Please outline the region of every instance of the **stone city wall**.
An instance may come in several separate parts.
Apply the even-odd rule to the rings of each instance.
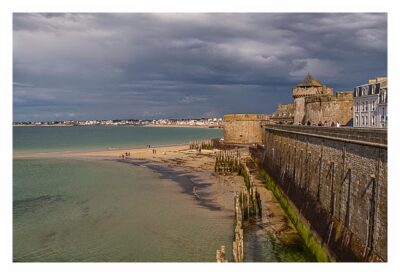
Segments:
[[[335,95],[329,95],[306,97],[304,105],[305,103],[304,121],[306,125],[309,122],[316,125],[320,122],[324,123],[326,121],[330,126],[331,122],[338,122],[342,125],[346,125],[352,120],[353,116],[353,96],[352,91],[348,93],[338,93]]]
[[[387,147],[386,142],[387,132],[382,130],[365,130],[318,127],[271,125],[264,125],[263,145],[252,150],[253,155],[278,184],[282,190],[296,206],[301,214],[308,222],[337,261],[387,261]]]

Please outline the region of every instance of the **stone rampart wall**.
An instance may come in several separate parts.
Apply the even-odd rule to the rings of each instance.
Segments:
[[[304,122],[307,123],[316,124],[316,125],[320,122],[324,123],[325,121],[330,124],[332,122],[338,122],[342,125],[346,125],[352,120],[353,116],[353,97],[352,93],[339,93],[334,96],[330,95],[307,97],[305,99],[305,107]]]
[[[312,227],[335,256],[338,261],[387,261],[387,161],[386,132],[382,131],[333,128],[326,128],[323,133],[324,128],[291,126],[264,126],[263,146],[259,146],[252,151],[260,163],[277,182],[281,188],[297,207],[302,215],[309,221]]]

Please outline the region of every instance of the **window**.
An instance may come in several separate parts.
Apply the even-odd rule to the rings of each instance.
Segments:
[[[369,102],[367,101],[365,105],[366,107],[366,111],[368,111],[368,106]]]
[[[372,118],[372,125],[375,126],[375,115],[373,115]]]
[[[359,123],[359,118],[360,117],[356,116],[356,126],[360,126],[358,125]]]
[[[368,86],[364,86],[363,88],[362,86],[362,94],[363,96],[367,95],[368,90]]]

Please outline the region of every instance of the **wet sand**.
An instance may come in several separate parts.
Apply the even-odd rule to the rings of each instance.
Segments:
[[[180,144],[176,145],[159,146],[148,148],[111,148],[95,150],[80,150],[62,151],[40,152],[20,152],[14,153],[13,157],[17,159],[20,158],[112,158],[116,159],[121,157],[121,155],[127,152],[131,152],[131,158],[150,158],[155,160],[159,159],[160,154],[166,155],[168,153],[177,153],[189,149],[189,144]],[[157,154],[153,154],[152,152],[153,148],[157,150]]]

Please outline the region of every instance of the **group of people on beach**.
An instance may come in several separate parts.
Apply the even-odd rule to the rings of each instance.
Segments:
[[[130,152],[126,152],[120,156],[122,157],[120,158],[125,159],[131,156],[131,153]]]
[[[152,154],[156,154],[157,153],[156,149],[153,148],[152,150]],[[152,147],[150,146],[152,145],[147,145],[148,148]]]
[[[125,159],[126,159],[131,156],[131,152],[126,152],[120,155],[120,158],[124,160]],[[157,154],[157,150],[153,148],[152,150],[152,154]],[[146,146],[149,148],[152,146],[148,145]]]

